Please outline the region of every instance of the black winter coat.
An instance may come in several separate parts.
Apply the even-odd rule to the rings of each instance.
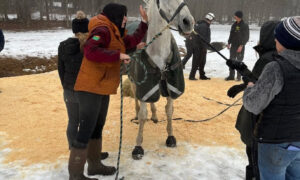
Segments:
[[[236,22],[232,25],[228,42],[228,44],[232,44],[232,46],[237,46],[244,45],[248,42],[249,38],[249,28],[248,24],[246,24],[243,20],[238,23]]]
[[[203,48],[207,49],[208,45],[202,41],[204,40],[208,43],[212,42],[211,41],[211,32],[210,25],[207,21],[203,20],[200,21],[198,21],[194,28],[195,30],[199,35],[195,35],[197,36],[193,39],[196,41],[192,44],[194,44],[200,47],[199,48],[203,49]]]
[[[0,28],[0,52],[4,49],[5,41],[5,39],[2,31]]]
[[[61,82],[62,85],[64,89],[73,90],[82,61],[83,57],[83,53],[80,50],[80,43],[78,39],[76,38],[70,38],[60,43],[58,51],[58,71]]]
[[[279,22],[277,21],[269,21],[265,23],[264,23],[262,27],[261,26],[260,37],[260,44],[254,48],[258,53],[260,57],[255,64],[253,69],[252,72],[255,77],[258,78],[262,72],[265,65],[274,60],[274,56],[277,54],[276,49],[274,33],[275,28]],[[236,129],[240,132],[241,136],[241,140],[248,146],[252,146],[253,140],[253,134],[255,127],[254,128],[254,123],[253,121],[258,117],[253,114],[249,112],[242,106],[241,110],[239,112],[236,123]]]

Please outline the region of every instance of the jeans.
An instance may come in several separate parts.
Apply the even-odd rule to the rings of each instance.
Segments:
[[[300,180],[300,150],[296,148],[290,149],[291,145],[295,146],[300,148],[300,142],[290,142],[292,143],[273,144],[259,143],[258,148],[258,161],[260,173],[261,180]]]
[[[70,148],[71,148],[71,144],[72,142],[75,138],[78,131],[79,121],[79,104],[78,100],[75,96],[75,92],[72,90],[64,89],[64,94],[63,92],[64,97],[64,101],[66,105],[68,116],[68,122],[66,134],[67,136],[69,147]]]

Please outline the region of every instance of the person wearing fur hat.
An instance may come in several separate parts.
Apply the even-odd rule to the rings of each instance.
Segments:
[[[116,168],[104,165],[101,160],[102,140],[102,131],[105,124],[109,104],[110,94],[117,94],[117,90],[120,80],[120,69],[121,63],[130,63],[130,57],[125,53],[127,49],[135,48],[139,44],[146,34],[148,27],[147,23],[148,18],[144,9],[140,5],[140,12],[142,20],[138,28],[133,35],[127,35],[125,28],[127,20],[127,8],[123,5],[115,3],[109,3],[104,8],[101,14],[91,18],[88,26],[89,34],[88,38],[84,46],[84,55],[74,88],[76,96],[79,102],[79,115],[80,123],[78,132],[76,138],[72,143],[69,161],[69,171],[70,179],[88,179],[83,175],[84,165],[87,160],[87,175],[111,175],[116,172]]]
[[[234,15],[234,19],[237,21],[232,25],[228,42],[227,48],[230,49],[230,59],[239,61],[243,61],[245,49],[245,46],[249,39],[249,26],[243,20],[243,12],[241,11],[236,11]],[[235,70],[230,68],[229,69],[229,75],[225,80],[227,81],[236,79],[235,78]],[[241,76],[237,71],[237,81],[241,81]]]
[[[261,180],[269,180],[300,179],[300,102],[300,16],[288,18],[279,24],[275,30],[275,39],[278,55],[274,57],[274,61],[267,64],[264,69],[258,80],[255,84],[249,82],[243,96],[243,104],[246,110],[256,115],[262,113],[255,127],[255,136],[258,142],[258,162]]]

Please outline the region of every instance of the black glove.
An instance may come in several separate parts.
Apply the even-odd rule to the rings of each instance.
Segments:
[[[233,98],[239,93],[244,90],[247,86],[247,85],[243,83],[244,84],[236,85],[232,86],[227,92],[227,95],[232,98]]]
[[[229,59],[229,60],[226,61],[227,66],[228,66],[232,69],[234,69],[240,72],[248,68],[247,67],[243,62],[242,62],[234,60]]]

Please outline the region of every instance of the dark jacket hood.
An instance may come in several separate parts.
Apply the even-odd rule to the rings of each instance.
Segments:
[[[66,54],[73,55],[71,54],[75,54],[79,52],[80,52],[80,43],[78,39],[79,38],[70,38],[63,42],[64,44],[63,48],[63,52]]]
[[[268,51],[272,51],[276,50],[276,46],[275,41],[274,31],[276,27],[280,22],[281,21],[266,21],[262,26],[260,32],[260,36],[259,45],[255,46],[254,48],[260,55]]]

